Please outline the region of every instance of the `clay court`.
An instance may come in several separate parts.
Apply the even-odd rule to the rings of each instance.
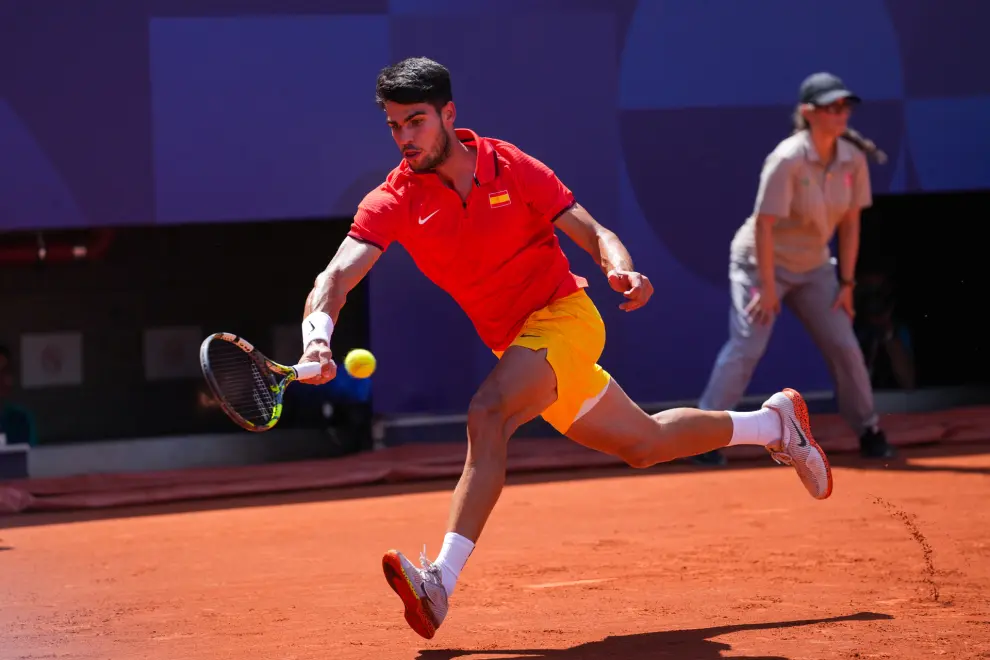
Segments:
[[[791,470],[766,460],[739,460],[727,469],[707,470],[676,463],[643,471],[612,467],[513,475],[453,597],[451,612],[435,640],[422,640],[404,625],[400,605],[381,575],[380,556],[390,546],[416,557],[425,540],[431,558],[440,549],[452,479],[72,511],[27,512],[3,518],[0,536],[0,626],[2,658],[215,660],[220,658],[299,659],[605,658],[656,659],[990,658],[990,508],[990,443],[905,447],[899,460],[885,465],[868,464],[846,453],[834,456],[835,492],[825,503],[810,499]]]

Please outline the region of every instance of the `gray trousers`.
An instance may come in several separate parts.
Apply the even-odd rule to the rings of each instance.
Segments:
[[[802,323],[823,355],[835,384],[840,414],[859,436],[878,422],[869,375],[851,320],[844,311],[831,309],[840,288],[834,265],[829,263],[808,273],[795,273],[778,267],[775,272],[777,293],[782,304],[787,306]],[[730,266],[731,304],[729,318],[729,339],[718,355],[709,381],[698,406],[704,410],[732,410],[742,398],[771,336],[773,323],[762,325],[749,323],[745,310],[759,285],[759,277],[755,268],[734,263]]]

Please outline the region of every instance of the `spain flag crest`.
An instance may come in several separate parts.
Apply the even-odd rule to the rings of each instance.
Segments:
[[[491,208],[497,208],[509,205],[511,201],[509,194],[507,190],[501,190],[503,191],[494,192],[489,194],[489,199]]]

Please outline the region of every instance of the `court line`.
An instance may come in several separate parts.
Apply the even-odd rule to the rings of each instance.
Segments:
[[[531,589],[542,589],[591,584],[595,584],[607,582],[615,580],[617,578],[602,578],[600,579],[589,579],[561,582],[556,582],[528,585],[524,588]]]

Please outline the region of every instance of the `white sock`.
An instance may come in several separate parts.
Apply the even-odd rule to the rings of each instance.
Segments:
[[[733,422],[733,433],[729,445],[757,445],[766,447],[776,443],[781,439],[781,420],[779,414],[771,408],[761,408],[760,410],[751,412],[739,412],[729,411],[728,413]]]
[[[434,564],[442,569],[443,585],[449,597],[453,592],[460,574],[475,546],[472,541],[456,533],[448,532],[445,536],[441,550]]]

